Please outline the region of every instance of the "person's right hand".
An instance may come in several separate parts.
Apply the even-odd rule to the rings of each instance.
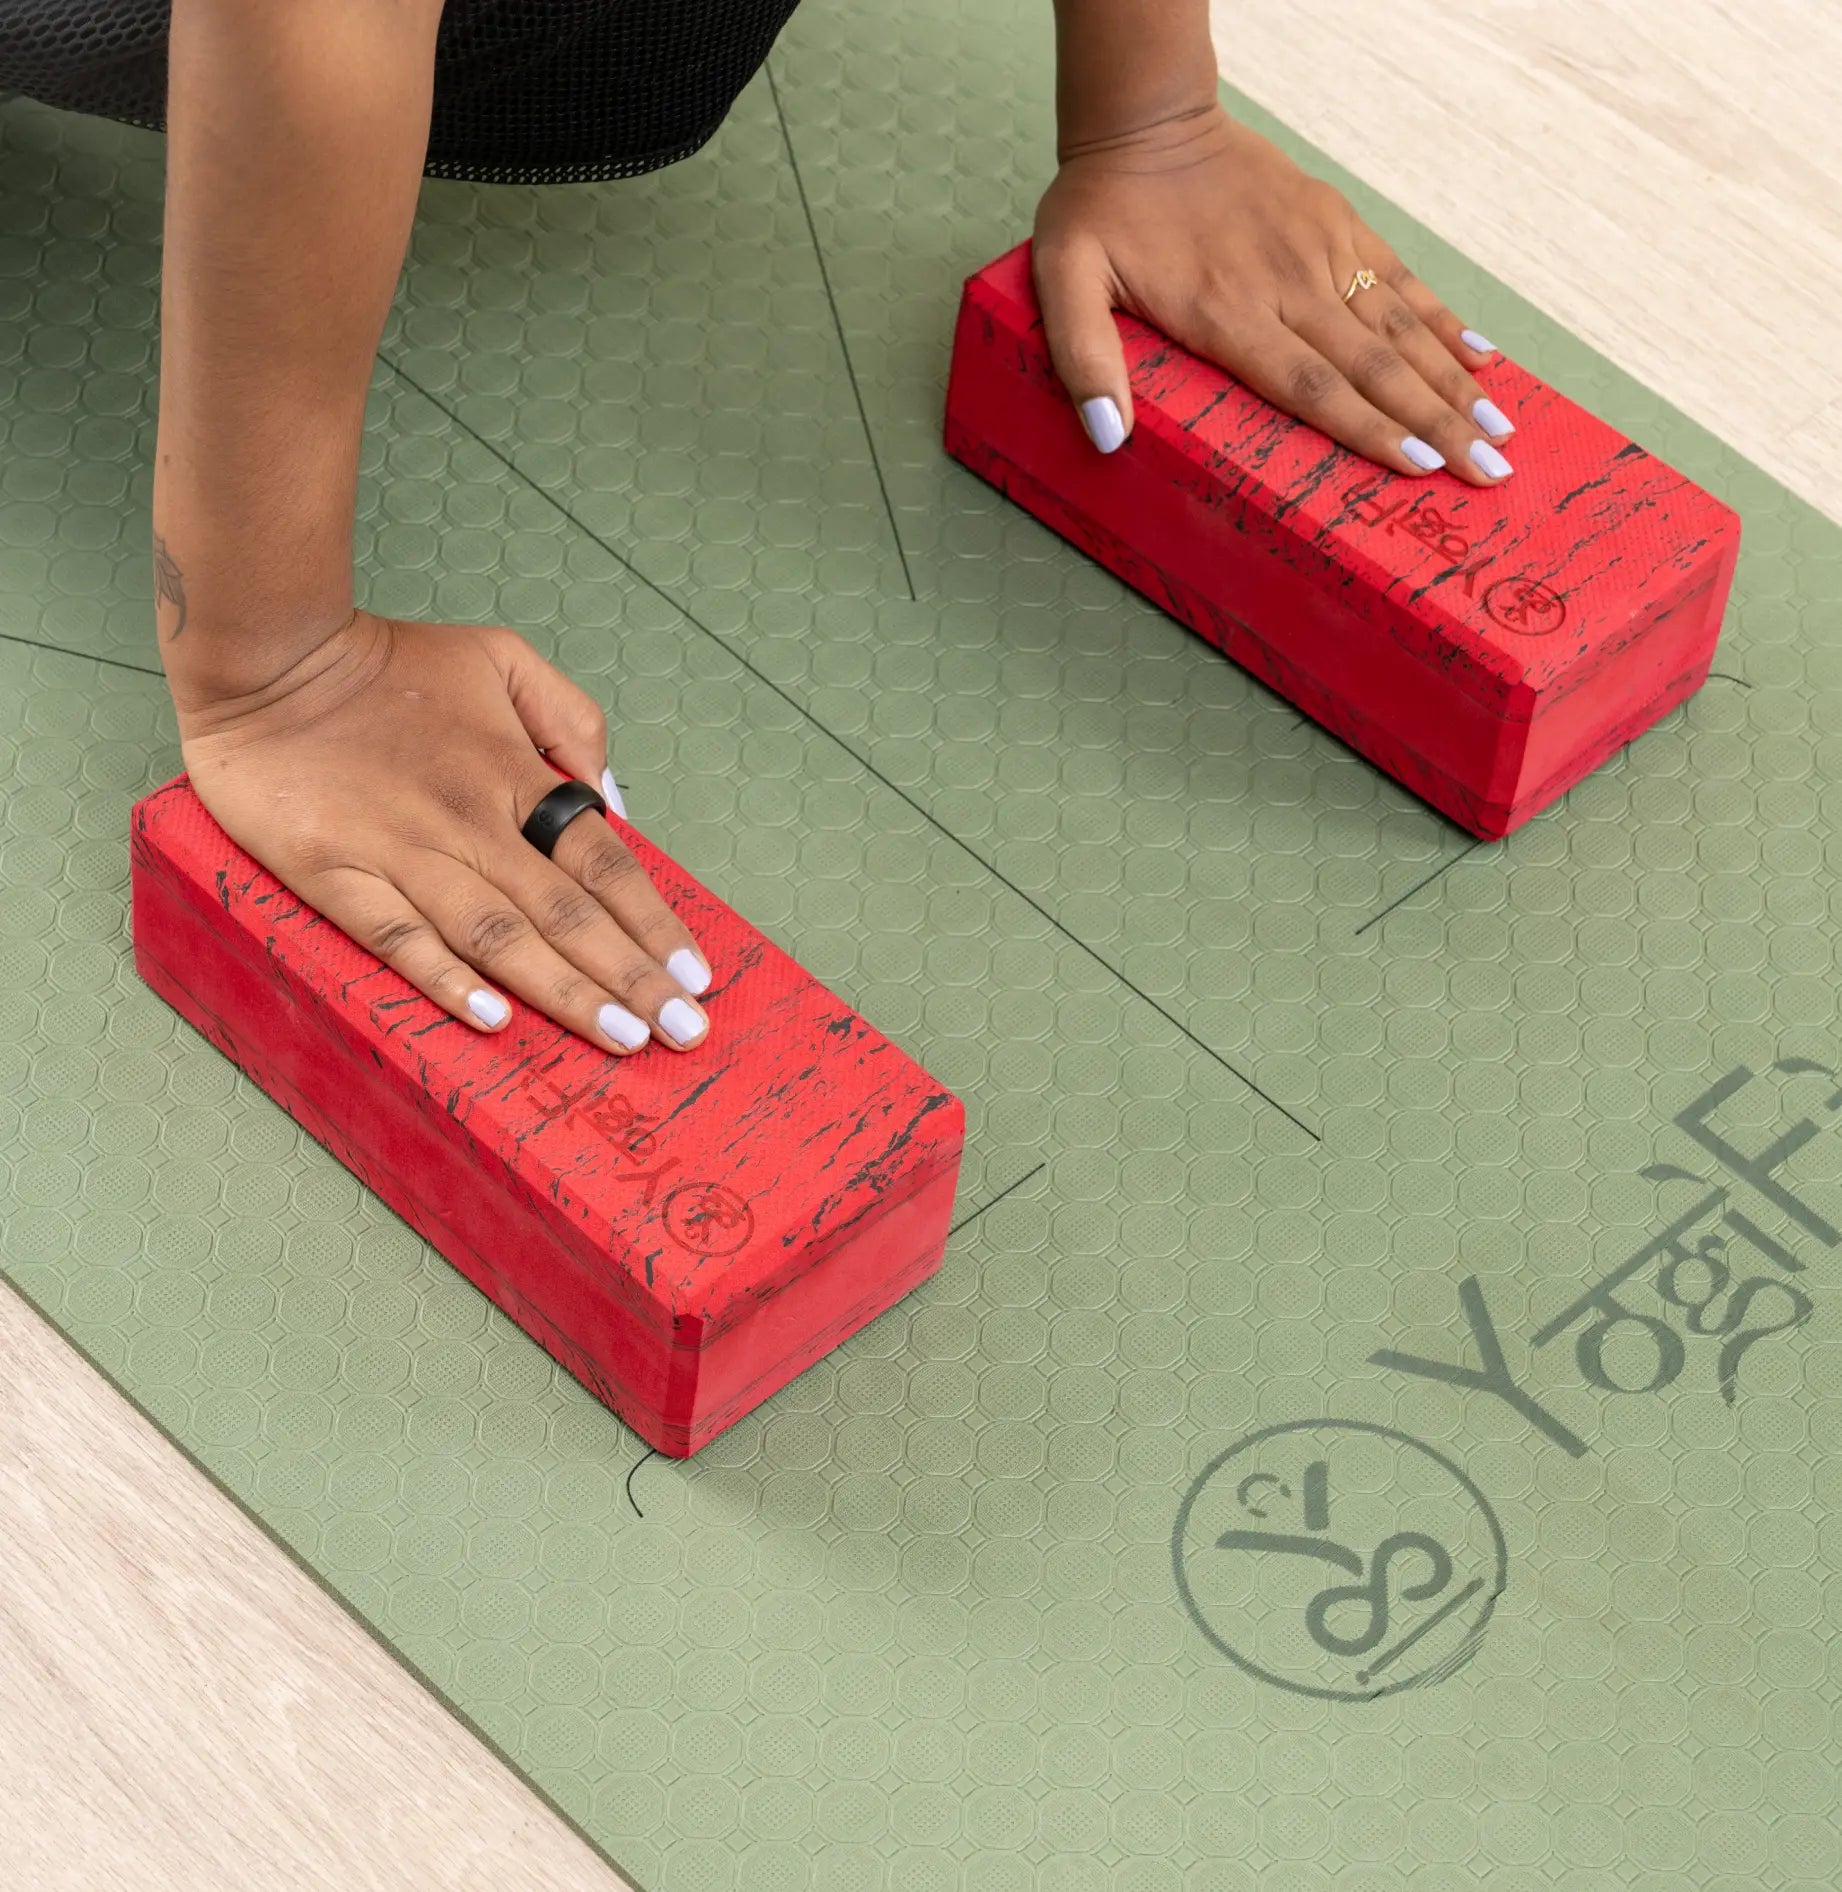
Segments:
[[[606,726],[598,705],[509,630],[391,620],[360,612],[270,684],[235,694],[190,683],[168,647],[184,759],[195,793],[229,835],[297,895],[460,1021],[488,1033],[509,1020],[508,992],[605,1051],[631,1054],[654,1037],[678,1050],[702,1041],[709,1023],[696,999],[711,973],[686,929],[606,823],[586,814],[567,825],[550,861],[522,837],[519,827],[558,779],[546,761],[605,793]]]

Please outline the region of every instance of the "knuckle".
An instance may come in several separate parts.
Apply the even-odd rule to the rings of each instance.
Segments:
[[[1363,346],[1352,364],[1351,377],[1359,386],[1373,386],[1397,377],[1403,368],[1402,358],[1392,346],[1379,342]]]
[[[1299,410],[1308,411],[1320,409],[1334,397],[1342,379],[1331,365],[1318,357],[1301,357],[1290,363],[1284,374],[1284,388],[1289,401]]]
[[[1081,336],[1064,341],[1060,349],[1061,373],[1065,379],[1084,385],[1103,382],[1111,376],[1115,365],[1104,345],[1089,337]]]
[[[551,1012],[558,1018],[592,1008],[592,1002],[598,995],[597,990],[583,974],[572,971],[557,977],[551,985]]]
[[[1199,312],[1211,344],[1225,355],[1243,359],[1255,352],[1264,312],[1248,298],[1243,285],[1225,290],[1206,303]]]
[[[442,962],[422,983],[426,991],[435,996],[448,995],[463,996],[477,984],[477,975],[453,958],[444,956]]]
[[[1380,333],[1391,342],[1399,343],[1418,334],[1423,326],[1419,317],[1406,303],[1394,302],[1384,310],[1379,326]]]
[[[624,922],[626,931],[651,961],[661,965],[671,952],[686,943],[686,936],[682,925],[670,908],[661,903],[655,908]]]
[[[1290,287],[1307,282],[1311,275],[1310,267],[1301,251],[1292,243],[1278,239],[1262,245],[1261,260],[1267,274],[1280,284]]]
[[[1238,272],[1224,264],[1222,260],[1211,256],[1201,268],[1196,285],[1195,302],[1204,307],[1222,307],[1233,301],[1241,287]]]
[[[471,915],[463,924],[462,933],[469,956],[483,962],[489,962],[503,956],[509,949],[523,941],[530,933],[529,923],[523,915],[508,907],[490,907]]]
[[[430,792],[437,806],[445,816],[464,826],[475,827],[480,824],[483,805],[478,793],[465,779],[444,775],[430,784]]]
[[[555,891],[545,899],[541,931],[551,939],[570,938],[605,918],[604,910],[580,886],[571,885]]]
[[[613,974],[612,991],[635,1010],[649,1010],[645,1003],[648,993],[656,994],[662,976],[656,963],[641,954],[635,953],[624,958]]]
[[[585,860],[580,871],[581,884],[593,894],[612,894],[629,887],[637,880],[644,880],[645,876],[638,862],[629,850],[610,839],[603,844],[596,845]]]
[[[362,942],[376,957],[388,963],[396,963],[415,947],[425,942],[431,930],[423,921],[409,916],[394,916],[375,924],[367,930]]]

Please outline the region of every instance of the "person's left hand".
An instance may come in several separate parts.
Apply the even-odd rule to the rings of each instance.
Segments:
[[[1302,172],[1277,147],[1216,106],[1067,156],[1039,205],[1033,250],[1034,278],[1054,363],[1099,450],[1114,451],[1132,431],[1131,395],[1114,309],[1128,310],[1196,354],[1215,361],[1275,405],[1384,467],[1409,476],[1445,469],[1473,485],[1495,485],[1513,470],[1497,447],[1514,429],[1471,375],[1495,351],[1421,283],[1335,188]],[[1378,277],[1376,286],[1344,295],[1362,268]]]

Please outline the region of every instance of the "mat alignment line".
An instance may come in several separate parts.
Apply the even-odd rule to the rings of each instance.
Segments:
[[[949,1228],[947,1237],[948,1241],[961,1230],[980,1218],[1019,1188],[1046,1169],[1046,1158],[1012,1183],[980,1208],[973,1211]]]
[[[437,399],[396,362],[380,351],[378,359],[531,491],[618,563],[634,580],[664,602],[870,775],[1093,961],[1160,1016],[1185,1039],[1319,1145],[1323,1136],[1263,1089],[1250,1076],[1193,1031],[1031,895],[1012,882],[992,863],[829,727],[785,687],[754,664],[727,639],[699,620],[679,599],[632,563],[618,548],[578,517],[562,500],[530,478],[505,453]]]
[[[910,601],[919,602],[892,501],[889,494],[848,343],[784,111],[769,61],[763,65],[791,170],[810,235],[812,247],[858,412]]]
[[[1355,937],[1359,937],[1486,843],[1475,838],[1467,847],[1398,899],[1355,930]],[[1751,681],[1732,673],[1708,671],[1708,679],[1727,681],[1749,690],[1755,687]],[[1620,761],[1629,754],[1638,739],[1634,737],[1620,748],[1610,762]]]
[[[161,669],[144,666],[120,659],[100,655],[13,634],[0,632],[0,641],[22,647],[64,655],[164,680],[166,675]]]
[[[654,1448],[649,1448],[645,1455],[632,1466],[626,1476],[625,1487],[627,1499],[637,1517],[644,1518],[644,1514],[638,1505],[633,1493],[633,1479],[636,1472],[653,1457],[662,1455]]]
[[[1480,839],[1473,839],[1469,845],[1355,930],[1354,937],[1359,937],[1462,861],[1486,843]]]

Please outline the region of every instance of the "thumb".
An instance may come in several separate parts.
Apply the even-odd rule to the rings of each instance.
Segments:
[[[1129,435],[1133,424],[1132,402],[1123,345],[1113,311],[1109,283],[1110,273],[1099,251],[1044,251],[1033,250],[1034,273],[1046,338],[1057,374],[1076,405],[1088,437],[1103,454],[1115,451]]]
[[[625,817],[625,806],[608,765],[606,717],[600,706],[587,692],[536,654],[524,639],[508,631],[494,650],[514,708],[532,741],[556,769],[597,789],[614,813]]]

